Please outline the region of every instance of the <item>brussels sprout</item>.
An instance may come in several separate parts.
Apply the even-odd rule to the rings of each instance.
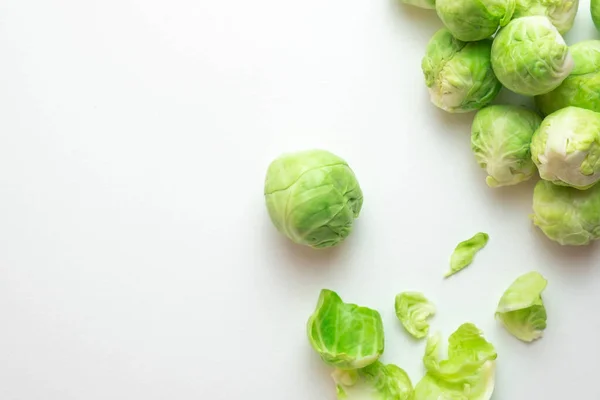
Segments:
[[[448,348],[448,359],[440,361],[439,358],[441,337],[437,335],[430,337],[427,342],[426,353],[423,359],[427,371],[424,378],[416,385],[414,393],[414,400],[450,399],[463,400],[489,400],[493,394],[495,382],[495,362],[497,355],[493,345],[483,338],[482,333],[476,326],[469,322],[460,326],[457,331],[450,336]]]
[[[404,292],[397,295],[395,301],[395,310],[397,317],[408,332],[414,337],[420,339],[428,335],[429,327],[428,318],[436,313],[435,307],[422,293],[416,292]]]
[[[541,229],[547,237],[563,245],[587,245],[592,241],[600,238],[600,184],[584,191],[562,186],[558,186],[546,181],[541,181],[536,184],[533,197],[533,223]]]
[[[356,369],[363,368],[377,361],[384,350],[384,332],[382,320],[380,314],[376,311],[365,307],[344,303],[338,294],[330,290],[323,289],[321,292],[316,309],[307,322],[307,332],[309,341],[314,349],[325,363],[340,369]]]
[[[323,248],[336,245],[344,240],[351,232],[354,220],[358,217],[363,203],[363,195],[358,182],[353,172],[345,161],[332,153],[322,150],[311,150],[282,155],[270,164],[267,173],[264,191],[269,217],[278,230],[296,243],[310,246],[314,248]]]
[[[521,107],[509,105],[493,105],[484,108],[477,112],[472,125],[471,146],[478,164],[487,171],[486,184],[491,187],[513,185],[529,179],[535,174],[536,169],[531,157],[530,146],[533,134],[543,120],[536,113]]]
[[[492,46],[491,61],[494,72],[502,84],[515,93],[530,96],[540,95],[549,92],[559,86],[570,73],[574,64],[568,47],[560,34],[547,17],[539,16],[530,16],[513,20],[497,34]]]
[[[422,68],[427,86],[429,90],[432,103],[438,107],[450,113],[462,113],[479,109],[489,103],[496,97],[502,86],[495,76],[491,67],[490,56],[492,41],[488,40],[466,43],[456,39],[447,29],[441,29],[429,41],[425,55],[422,61]]]
[[[570,51],[575,65],[571,73],[557,88],[550,92],[539,96],[535,98],[536,104],[541,111],[546,115],[550,114],[562,108],[573,106],[589,109],[600,113],[600,40],[589,40],[575,44],[570,47]]]
[[[539,128],[534,134],[531,145],[532,159],[538,168],[541,178],[559,185],[571,186],[580,189],[587,189],[596,183],[600,177],[600,114],[593,111],[575,107],[567,107],[553,113],[545,118]]]
[[[511,19],[515,8],[515,0],[436,0],[436,10],[441,20],[454,37],[462,41],[477,41],[491,37],[501,26],[505,26]]]
[[[446,278],[462,270],[472,263],[477,252],[484,248],[489,240],[489,236],[487,233],[479,232],[471,238],[459,243],[456,247],[451,257],[450,264],[450,270],[445,275]]]
[[[337,398],[347,400],[411,400],[413,391],[412,383],[405,371],[395,365],[391,364],[385,365],[378,361],[362,369],[354,370],[336,370],[332,375],[337,387]]]
[[[516,0],[516,4],[515,11],[512,18],[515,19],[528,16],[546,16],[562,35],[572,28],[578,10],[579,0]]]
[[[600,0],[591,0],[590,7],[591,14],[592,18],[592,20],[597,29],[600,30]]]
[[[406,4],[425,9],[435,9],[436,5],[435,4],[435,0],[401,0],[401,2]]]
[[[547,316],[545,307],[542,300],[541,294],[547,285],[547,280],[537,272],[530,272],[520,277],[512,283],[510,287],[504,293],[499,302],[496,313],[496,318],[501,321],[507,330],[518,339],[527,342],[531,342],[542,337],[544,331],[546,327]]]

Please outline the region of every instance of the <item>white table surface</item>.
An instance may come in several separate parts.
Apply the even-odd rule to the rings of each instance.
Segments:
[[[328,370],[308,345],[304,328],[322,287],[336,290],[345,300],[381,310],[386,331],[385,360],[405,368],[415,383],[421,376],[424,343],[409,339],[394,316],[393,297],[402,290],[421,290],[439,306],[431,327],[447,336],[466,320],[480,325],[499,352],[495,400],[600,399],[596,363],[600,348],[600,268],[595,248],[566,249],[547,241],[529,222],[533,182],[502,190],[489,190],[470,150],[469,133],[472,116],[441,113],[430,104],[419,66],[427,41],[441,25],[434,13],[398,5],[392,0],[219,1],[199,0],[4,0],[0,5],[0,365],[0,400],[215,399],[325,400],[335,397]],[[359,178],[366,200],[353,234],[340,248],[321,252],[295,246],[276,233],[267,216],[262,195],[264,174],[269,162],[281,152],[324,147],[347,159]],[[550,279],[545,298],[550,320],[544,339],[525,346],[505,332],[492,318],[498,299],[515,277],[534,268]],[[454,245],[478,231],[490,232],[491,241],[469,269],[445,281],[441,278]],[[598,38],[584,1],[568,42]]]

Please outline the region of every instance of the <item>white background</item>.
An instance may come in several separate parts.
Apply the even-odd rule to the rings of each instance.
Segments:
[[[406,368],[415,383],[421,378],[424,343],[409,339],[394,316],[393,297],[402,290],[421,290],[439,306],[432,328],[448,335],[466,320],[480,325],[499,352],[495,400],[600,398],[596,364],[600,348],[600,268],[594,248],[565,249],[548,241],[529,222],[533,182],[501,190],[489,190],[470,150],[470,115],[447,115],[430,105],[419,66],[427,41],[441,25],[434,13],[399,5],[393,0],[231,0],[5,0],[0,3],[0,369],[0,400],[206,399],[250,399],[322,400],[335,398],[328,371],[308,344],[304,328],[322,287],[336,290],[345,300],[381,310],[386,330],[385,360]],[[345,158],[357,174],[365,195],[364,209],[349,240],[334,250],[317,251],[293,245],[276,233],[266,214],[262,192],[266,167],[279,153],[315,147],[326,148]],[[550,320],[545,338],[531,345],[522,344],[498,326],[493,317],[498,298],[518,275],[536,269],[550,279],[545,298]],[[492,239],[470,268],[446,281],[441,279],[454,245],[478,231],[488,231]],[[597,37],[585,1],[568,42]]]

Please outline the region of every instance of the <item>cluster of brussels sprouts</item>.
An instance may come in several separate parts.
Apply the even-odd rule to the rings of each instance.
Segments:
[[[568,47],[562,35],[572,28],[578,8],[578,0],[438,0],[434,3],[403,0],[407,4],[435,10],[445,26],[434,35],[428,44],[422,63],[424,78],[434,105],[450,113],[476,112],[471,132],[471,146],[477,162],[487,173],[486,183],[491,187],[514,185],[531,178],[538,172],[542,179],[535,188],[533,198],[533,221],[549,238],[565,245],[585,245],[600,237],[600,188],[596,184],[600,179],[600,40],[587,40]],[[506,104],[491,104],[502,87],[521,95],[533,97],[537,110]],[[600,0],[591,0],[591,12],[594,23],[600,30]]]

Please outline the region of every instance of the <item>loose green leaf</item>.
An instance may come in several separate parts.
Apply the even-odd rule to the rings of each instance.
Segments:
[[[395,310],[398,318],[406,330],[413,336],[418,339],[423,338],[428,335],[429,327],[428,318],[435,314],[436,310],[434,305],[421,293],[415,292],[404,292],[397,295],[395,301]]]
[[[425,355],[423,361],[427,372],[425,376],[415,387],[414,400],[446,399],[451,400],[489,400],[494,390],[495,374],[495,362],[497,354],[492,344],[486,341],[481,331],[471,323],[464,323],[449,337],[448,358],[440,361],[440,344],[441,338],[439,334],[428,338]]]
[[[384,350],[384,332],[382,320],[380,314],[375,310],[353,304],[344,303],[338,294],[330,290],[323,289],[321,293],[315,311],[308,321],[307,326],[307,331],[309,342],[325,363],[343,370],[363,368],[375,362],[380,357]]]
[[[404,370],[392,364],[385,365],[378,361],[376,362],[364,368],[356,370],[343,370],[337,369],[332,375],[336,385],[338,399],[351,400],[412,400],[413,387],[410,379]]]
[[[487,233],[479,232],[469,239],[462,242],[457,245],[451,257],[450,264],[450,269],[444,276],[448,277],[460,271],[472,263],[475,256],[478,251],[485,247],[489,239],[489,235]]]
[[[537,272],[529,272],[515,280],[505,292],[500,300],[496,313],[496,317],[512,335],[525,342],[531,342],[542,337],[544,331],[546,327],[547,314],[542,299],[541,295],[547,285],[547,280]]]

